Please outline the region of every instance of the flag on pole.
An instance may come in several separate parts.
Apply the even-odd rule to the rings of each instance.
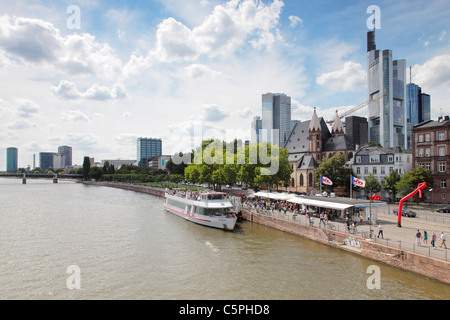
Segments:
[[[324,176],[321,176],[321,183],[327,185],[333,185],[332,181],[328,178]]]
[[[364,188],[366,184],[367,183],[363,180],[356,178],[352,176],[351,179],[352,179],[351,181],[353,185],[356,185]]]

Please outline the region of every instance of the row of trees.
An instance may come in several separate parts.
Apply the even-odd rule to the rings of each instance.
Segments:
[[[197,183],[213,185],[215,189],[220,189],[222,185],[231,185],[240,182],[252,188],[257,189],[264,184],[268,186],[288,185],[293,171],[292,166],[288,160],[288,150],[279,148],[266,143],[257,144],[257,143],[245,146],[235,147],[218,140],[206,140],[193,152],[193,163],[189,165],[185,168],[185,179],[193,183]]]
[[[431,171],[422,167],[417,167],[411,171],[401,175],[395,170],[392,170],[385,178],[383,183],[381,183],[371,174],[364,178],[366,184],[365,188],[366,194],[370,195],[374,193],[378,193],[383,190],[389,193],[392,199],[405,196],[411,192],[417,187],[419,183],[426,182],[428,186],[432,186],[434,179],[431,173]],[[330,190],[337,186],[345,187],[348,191],[350,180],[350,175],[357,177],[351,170],[344,167],[347,160],[343,154],[339,154],[329,159],[324,159],[320,164],[315,173],[316,180],[319,187],[320,181],[320,176],[325,176],[329,178],[333,181],[333,187],[323,186],[324,190]],[[357,190],[360,188],[355,186],[354,189]]]

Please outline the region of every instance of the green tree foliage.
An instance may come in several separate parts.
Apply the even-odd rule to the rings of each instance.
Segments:
[[[427,183],[427,186],[432,186],[434,181],[434,177],[432,175],[431,171],[422,167],[418,167],[403,175],[396,185],[397,190],[399,195],[403,197],[407,195],[416,189],[419,184],[423,182]],[[419,199],[417,194],[416,199],[417,200]]]
[[[89,180],[90,165],[90,158],[86,156],[85,158],[84,156],[83,167],[83,172],[82,172],[84,180]]]
[[[374,174],[369,174],[369,176],[366,176],[364,179],[366,182],[365,190],[367,195],[370,196],[374,194],[374,193],[378,193],[380,192],[382,188],[381,183],[372,175]]]
[[[392,199],[395,201],[397,193],[398,193],[398,182],[400,181],[401,177],[397,170],[392,170],[389,174],[389,175],[385,177],[384,183],[382,185],[383,189],[387,192],[392,195]]]
[[[351,171],[345,167],[345,163],[348,161],[346,156],[343,154],[338,154],[330,158],[322,160],[318,167],[315,171],[315,175],[317,186],[318,188],[320,184],[320,177],[324,176],[328,178],[333,182],[333,186],[327,186],[323,185],[323,187],[326,191],[327,189],[331,190],[335,187],[344,187],[348,190]]]
[[[239,146],[239,141],[235,141],[229,144],[218,140],[206,140],[194,151],[194,162],[185,169],[185,178],[193,183],[204,183],[216,185],[217,188],[224,184],[233,184],[239,181],[256,188],[263,183],[270,185],[277,185],[281,182],[289,181],[292,172],[292,168],[288,160],[288,151],[285,149],[281,151],[278,147],[267,144],[254,144],[247,146]]]

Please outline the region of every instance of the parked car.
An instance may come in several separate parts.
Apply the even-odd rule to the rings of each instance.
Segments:
[[[402,216],[411,217],[417,217],[417,214],[414,212],[407,209],[403,209],[402,212]],[[393,212],[394,214],[398,214],[398,209],[394,209]]]
[[[441,208],[437,210],[437,212],[444,213],[450,213],[450,206],[446,206],[446,207]]]

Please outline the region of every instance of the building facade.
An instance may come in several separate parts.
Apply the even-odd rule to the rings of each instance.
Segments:
[[[401,175],[412,170],[413,163],[411,151],[400,147],[390,148],[385,148],[376,146],[372,147],[366,146],[361,148],[355,153],[352,164],[352,168],[355,175],[363,180],[369,175],[373,175],[380,183],[384,183],[385,178],[389,175],[391,171],[395,170]],[[383,192],[379,192],[382,196],[389,197],[389,193]]]
[[[46,152],[43,152],[39,153],[39,167],[42,169],[53,169],[54,167],[54,158],[57,154],[58,153]]]
[[[291,176],[289,191],[309,194],[318,192],[315,176],[314,172],[323,159],[327,159],[338,154],[344,154],[349,159],[353,158],[354,148],[345,134],[342,124],[338,115],[336,113],[336,118],[330,131],[324,119],[317,116],[316,109],[311,120],[297,123],[290,135],[284,147],[288,149],[289,153],[289,161],[293,167],[294,171]]]
[[[367,118],[355,116],[345,117],[345,133],[349,140],[355,147],[355,149],[360,149],[356,146],[363,146],[368,143],[368,123]]]
[[[260,143],[262,142],[261,137],[262,124],[262,120],[260,116],[255,116],[252,122],[251,129],[251,143]]]
[[[378,143],[387,148],[393,148],[399,146],[403,148],[407,148],[407,130],[406,107],[406,62],[404,59],[398,60],[393,60],[391,50],[377,50],[375,42],[375,31],[369,31],[368,36],[367,56],[368,64],[368,90],[369,112],[369,140]]]
[[[450,202],[450,138],[450,118],[447,116],[436,121],[431,120],[417,125],[413,127],[412,145],[413,153],[413,167],[423,167],[430,170],[434,178],[434,184],[425,190],[426,201],[436,203],[446,203]]]
[[[17,172],[18,168],[18,149],[14,147],[11,147],[6,149],[6,171],[9,172]]]
[[[64,159],[64,161],[61,165],[63,166],[60,168],[70,167],[73,165],[72,162],[72,147],[68,146],[62,146],[58,147],[58,154],[63,155]]]
[[[262,140],[274,145],[283,146],[286,142],[291,131],[291,98],[285,94],[278,94],[268,93],[262,95],[262,132],[263,130]]]
[[[406,86],[407,98],[407,133],[408,131],[407,140],[407,145],[408,149],[412,150],[412,143],[411,139],[412,135],[412,130],[413,126],[426,121],[430,121],[431,105],[431,99],[430,95],[423,93],[421,87],[413,83],[411,83]]]
[[[157,157],[162,155],[162,139],[146,138],[137,138],[137,160],[139,166],[149,166],[149,162],[153,157]]]

